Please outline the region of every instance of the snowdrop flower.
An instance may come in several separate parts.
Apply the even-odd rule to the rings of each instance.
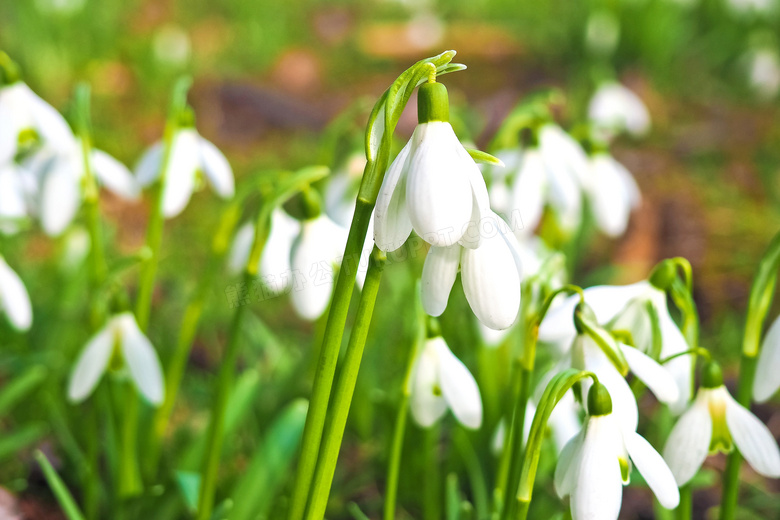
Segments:
[[[730,453],[735,446],[754,470],[765,477],[780,478],[780,451],[773,436],[767,427],[747,409],[735,401],[723,384],[723,377],[719,364],[709,361],[702,371],[702,385],[693,402],[672,429],[664,450],[664,457],[672,471],[679,486],[683,486],[693,478],[708,455],[720,451]]]
[[[29,169],[15,163],[8,163],[0,166],[0,233],[12,234],[17,232],[22,221],[34,213],[34,207],[31,199],[37,191],[37,180]]]
[[[0,312],[5,314],[13,328],[19,331],[25,331],[29,329],[32,323],[32,309],[28,293],[22,281],[6,262],[0,254]]]
[[[760,99],[767,100],[774,98],[780,89],[780,58],[774,50],[766,48],[754,50],[747,55],[748,75],[748,82],[750,87]]]
[[[726,0],[726,5],[735,16],[753,16],[751,15],[761,16],[765,15],[776,9],[776,3],[772,0]]]
[[[426,258],[422,274],[422,302],[424,310],[432,316],[440,316],[446,308],[450,293],[460,267],[464,292],[472,310],[480,321],[489,328],[500,330],[512,327],[519,313],[521,292],[522,270],[518,243],[508,226],[500,217],[491,211],[479,224],[478,234],[482,235],[480,248],[471,249],[455,244],[448,247],[431,247]]]
[[[764,339],[759,354],[753,386],[753,392],[754,398],[757,402],[762,403],[768,401],[780,387],[780,355],[780,317],[778,317],[771,326]]]
[[[612,413],[612,405],[609,394],[605,387],[597,384],[592,387],[588,395],[588,415],[585,424],[580,433],[570,440],[560,454],[554,476],[554,485],[560,498],[570,495],[570,507],[573,520],[617,520],[622,502],[622,486],[629,483],[632,463],[640,473],[663,507],[673,510],[679,503],[679,491],[673,475],[663,458],[658,454],[648,441],[634,431],[626,431],[621,428]]]
[[[590,174],[584,188],[591,201],[591,206],[597,226],[607,235],[611,237],[618,237],[624,233],[628,224],[631,211],[640,205],[641,197],[637,184],[628,170],[610,155],[605,152],[597,152],[589,158]]]
[[[68,398],[73,402],[81,402],[92,393],[106,370],[110,368],[121,367],[127,369],[130,377],[138,390],[149,403],[158,406],[164,401],[164,384],[161,366],[157,354],[149,340],[139,328],[133,314],[128,311],[111,317],[106,325],[89,340],[76,363],[68,385]]]
[[[477,165],[459,141],[448,121],[449,112],[446,87],[439,83],[426,83],[420,87],[418,97],[418,124],[411,138],[388,169],[379,192],[375,209],[374,238],[378,247],[384,251],[391,252],[401,247],[413,230],[427,242],[436,247],[445,248],[459,243],[468,248],[479,247],[479,235],[472,241],[463,239],[469,227],[479,221],[489,210],[489,198],[484,180]]]
[[[28,163],[30,168],[34,170],[40,182],[40,190],[38,196],[38,209],[42,228],[49,236],[59,236],[68,226],[75,216],[82,202],[84,181],[86,173],[81,139],[74,139],[66,151],[58,153],[45,149],[36,153],[34,158]],[[136,200],[140,194],[140,188],[129,170],[121,163],[106,153],[92,148],[89,158],[89,167],[97,182],[118,196],[127,200]]]
[[[194,192],[202,183],[202,173],[215,192],[222,198],[231,198],[235,190],[233,172],[225,156],[212,143],[201,137],[192,125],[181,127],[174,133],[168,159],[162,195],[162,210],[165,217],[170,218],[177,216],[184,210]],[[157,142],[146,151],[137,164],[135,171],[136,177],[141,186],[149,186],[160,177],[166,152],[163,142]]]
[[[653,337],[653,325],[647,308],[650,304],[658,316],[662,348],[659,358],[665,358],[690,350],[682,333],[670,315],[667,305],[665,291],[650,281],[646,280],[623,286],[595,286],[584,290],[585,301],[595,314],[595,321],[600,324],[607,324],[608,330],[626,330],[631,332],[635,347],[640,351],[647,354],[652,353]],[[579,296],[567,297],[549,310],[539,329],[539,341],[560,345],[572,343],[576,333],[572,317],[575,308],[579,301]],[[691,357],[683,355],[670,360],[663,366],[674,376],[678,389],[678,399],[669,406],[676,413],[682,413],[691,396]]]
[[[648,109],[641,99],[632,91],[617,82],[606,82],[599,87],[591,99],[588,108],[589,118],[599,133],[607,140],[624,131],[635,137],[641,137],[649,131],[651,125],[651,121]]]
[[[585,33],[585,41],[586,47],[593,55],[608,56],[614,53],[619,42],[621,29],[619,19],[611,10],[601,9],[594,11],[588,16]]]
[[[0,150],[0,164],[11,162],[20,149],[20,145],[25,145],[30,141],[37,141],[56,151],[67,151],[73,140],[73,135],[64,118],[52,107],[39,97],[23,81],[15,81],[0,87]]]
[[[346,228],[350,226],[355,209],[357,196],[366,163],[366,159],[362,151],[350,156],[341,170],[335,171],[331,176],[324,193],[324,200],[326,212],[338,224]]]
[[[411,385],[411,410],[413,418],[422,427],[430,427],[443,416],[447,409],[451,409],[457,420],[464,426],[471,429],[479,429],[482,421],[482,403],[477,383],[465,365],[455,357],[442,337],[438,336],[427,340],[415,364]]]

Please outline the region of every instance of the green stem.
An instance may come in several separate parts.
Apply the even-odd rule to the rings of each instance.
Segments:
[[[723,487],[720,520],[734,520],[738,500],[739,484],[739,472],[742,460],[742,456],[735,447],[728,457],[726,467],[723,476]],[[740,371],[736,399],[739,403],[747,408],[750,407],[752,389],[757,366],[757,356],[750,356],[743,353],[740,364]]]
[[[675,511],[675,520],[691,520],[692,516],[692,509],[693,505],[692,498],[692,487],[690,483],[680,488],[680,501],[678,507]]]
[[[141,330],[145,332],[147,330],[158,263],[164,223],[164,217],[162,211],[162,196],[165,171],[161,175],[161,181],[157,183],[153,189],[151,211],[147,228],[146,245],[148,257],[141,266],[138,292],[136,304],[136,319]]]
[[[505,500],[507,499],[506,492],[510,465],[513,459],[513,454],[515,449],[514,440],[512,433],[512,427],[514,416],[514,408],[520,396],[522,383],[521,370],[521,362],[516,358],[512,371],[510,386],[510,394],[512,398],[507,400],[506,410],[503,416],[509,418],[508,423],[505,427],[504,441],[497,473],[494,494],[500,496]]]
[[[440,436],[440,428],[437,423],[431,427],[423,431],[424,438],[424,450],[425,454],[423,492],[423,520],[439,520],[441,517],[441,473],[438,444]]]
[[[384,253],[374,246],[355,321],[342,365],[334,396],[328,423],[326,428],[310,495],[311,499],[306,516],[306,520],[323,520],[346,424],[370,325],[386,257]]]
[[[135,387],[130,383],[125,383],[123,404],[124,406],[122,415],[123,419],[121,434],[122,443],[120,448],[119,481],[119,497],[125,498],[141,494],[142,488],[137,453],[137,438],[139,407],[139,399]]]
[[[329,312],[315,377],[301,445],[301,454],[295,478],[288,516],[288,520],[302,520],[305,511],[310,488],[316,465],[339,353],[361,253],[374,203],[358,197],[354,216],[350,229]]]
[[[511,517],[517,502],[511,499],[514,495],[519,485],[523,466],[524,453],[523,440],[526,411],[530,393],[533,370],[523,366],[520,370],[520,387],[513,414],[511,429],[511,437],[512,453],[507,484],[507,499],[504,504],[501,520],[507,520]]]
[[[206,439],[206,450],[201,475],[201,481],[197,516],[197,520],[210,520],[213,508],[218,472],[222,449],[225,415],[233,382],[240,342],[241,325],[245,311],[245,305],[239,305],[236,309],[231,326],[228,343],[224,353],[217,378],[217,383]],[[247,272],[243,280],[247,284],[251,283],[251,276]]]

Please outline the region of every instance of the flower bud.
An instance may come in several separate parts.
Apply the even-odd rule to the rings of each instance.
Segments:
[[[578,334],[585,334],[588,327],[584,326],[583,320],[586,320],[592,323],[597,323],[598,321],[594,311],[584,302],[579,302],[575,308],[574,315],[574,320],[575,328]]]
[[[656,265],[650,275],[649,282],[655,287],[661,290],[668,290],[676,277],[676,266],[672,260],[667,259]]]
[[[609,392],[604,385],[599,382],[593,384],[588,393],[588,413],[592,416],[600,416],[612,414],[612,401]]]
[[[701,383],[704,388],[717,388],[723,385],[723,374],[720,365],[714,361],[709,361],[703,366],[702,373]]]

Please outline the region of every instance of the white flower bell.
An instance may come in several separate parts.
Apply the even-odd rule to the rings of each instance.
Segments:
[[[442,337],[438,336],[427,340],[415,364],[411,385],[411,410],[413,418],[422,427],[430,427],[443,416],[447,409],[451,409],[457,420],[464,426],[471,429],[478,429],[482,422],[482,403],[477,383],[465,365],[455,357]]]
[[[521,293],[522,269],[518,242],[506,223],[492,211],[473,230],[481,235],[481,245],[473,250],[456,244],[446,247],[432,246],[425,261],[422,274],[422,300],[424,311],[433,316],[440,316],[446,308],[449,296],[460,266],[463,289],[470,306],[477,317],[487,327],[498,330],[512,327],[519,313]]]
[[[624,131],[636,137],[641,137],[649,131],[651,124],[650,114],[645,104],[634,92],[617,82],[608,82],[601,84],[591,99],[588,109],[589,118],[597,130],[604,138],[609,139]]]
[[[667,440],[664,451],[664,457],[675,476],[679,486],[683,486],[693,478],[708,455],[721,451],[727,453],[736,447],[745,459],[756,472],[767,477],[780,478],[780,452],[774,437],[766,426],[747,409],[735,401],[723,384],[723,377],[720,367],[715,362],[708,362],[702,373],[702,386],[692,404],[675,425]]]
[[[19,331],[25,331],[29,329],[32,323],[32,309],[28,293],[22,281],[6,262],[0,254],[0,312],[4,313],[13,328]]]
[[[780,355],[780,317],[778,317],[770,327],[763,341],[759,354],[753,386],[753,395],[755,400],[760,403],[768,401],[780,387]]]
[[[663,459],[645,438],[635,432],[622,430],[612,413],[612,405],[609,394],[603,385],[594,385],[588,395],[589,414],[580,433],[570,440],[560,454],[554,477],[555,488],[561,498],[570,495],[570,507],[573,520],[617,520],[622,502],[622,487],[629,482],[632,462],[664,508],[673,509],[679,504],[679,491],[673,475]]]
[[[12,234],[18,231],[22,222],[35,213],[34,199],[37,192],[37,180],[32,172],[24,166],[11,162],[0,166],[0,233]]]
[[[176,131],[173,137],[168,157],[162,196],[162,210],[165,217],[171,218],[180,214],[187,205],[193,193],[198,187],[201,172],[216,193],[223,198],[231,198],[235,190],[233,172],[226,158],[216,146],[199,135],[193,126],[184,126]],[[149,186],[160,177],[166,153],[164,143],[158,142],[151,146],[140,159],[135,170],[137,180],[144,187]]]
[[[349,155],[342,168],[333,172],[324,192],[324,201],[326,212],[338,224],[347,229],[350,225],[356,208],[356,200],[366,163],[366,159],[362,151]]]
[[[11,162],[19,150],[20,144],[24,144],[28,141],[37,141],[53,150],[63,152],[68,149],[73,139],[73,135],[64,117],[38,96],[22,81],[16,81],[0,87],[0,153],[0,164]]]
[[[149,403],[156,406],[162,404],[164,397],[164,383],[161,366],[156,352],[150,341],[139,328],[133,314],[128,311],[111,317],[106,325],[89,340],[81,354],[71,374],[67,392],[70,400],[74,402],[83,401],[92,393],[107,369],[118,365],[124,367],[138,390]]]
[[[597,226],[607,235],[611,237],[617,237],[623,234],[627,227],[631,212],[638,207],[641,201],[641,195],[637,185],[631,173],[621,164],[606,152],[598,152],[589,158],[590,174],[585,184],[585,189],[591,202],[591,206]]]
[[[459,141],[448,121],[449,112],[446,89],[441,83],[426,83],[420,87],[418,98],[418,124],[411,138],[387,171],[378,195],[375,209],[374,238],[378,247],[387,252],[394,251],[403,245],[413,229],[427,242],[436,247],[449,247],[459,243],[470,248],[477,248],[480,243],[461,240],[471,224],[478,221],[489,209],[489,199],[484,180],[477,165]]]

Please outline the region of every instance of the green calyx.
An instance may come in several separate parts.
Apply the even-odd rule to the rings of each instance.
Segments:
[[[588,327],[583,322],[584,319],[592,323],[597,323],[597,319],[593,310],[583,301],[577,304],[574,313],[574,322],[575,328],[578,334],[586,334]]]
[[[0,51],[0,84],[5,85],[10,85],[19,81],[21,81],[21,74],[18,65],[4,52]]]
[[[661,290],[665,291],[669,289],[677,276],[676,266],[673,260],[667,259],[656,265],[650,275],[649,282],[655,287]]]
[[[437,319],[429,316],[426,322],[426,337],[429,339],[441,336],[441,327]]]
[[[191,128],[195,127],[195,114],[193,109],[187,104],[180,112],[178,116],[177,126],[180,128]]]
[[[717,362],[710,360],[703,366],[701,377],[701,383],[702,387],[711,389],[713,388],[717,388],[723,385],[723,375],[721,367]]]
[[[303,214],[304,220],[310,220],[318,217],[322,212],[322,201],[320,196],[315,189],[308,187],[301,192],[301,209]]]
[[[418,97],[418,122],[421,124],[436,121],[445,122],[449,122],[449,106],[447,89],[443,84],[435,82],[429,82],[419,86]]]
[[[612,414],[612,401],[609,393],[605,386],[599,382],[595,382],[589,391],[588,396],[588,412],[590,416],[602,416]]]

